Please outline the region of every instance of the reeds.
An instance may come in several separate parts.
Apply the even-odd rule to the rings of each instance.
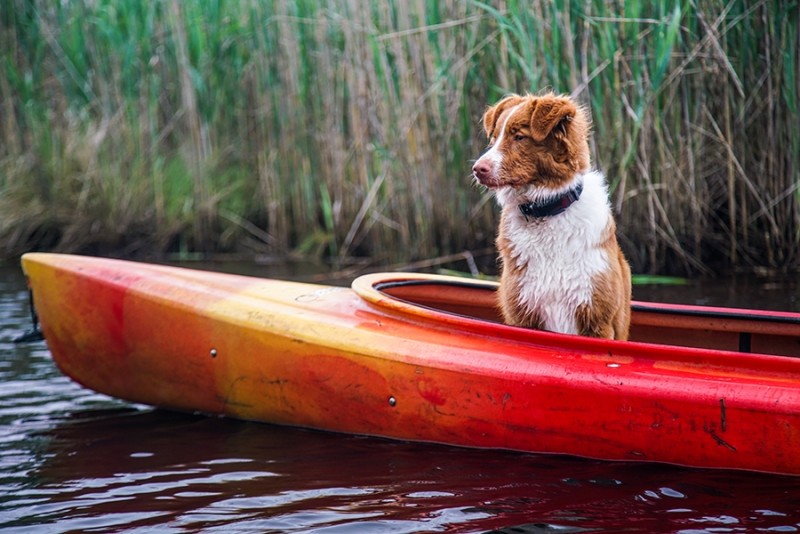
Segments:
[[[624,249],[638,272],[691,272],[759,267],[789,271],[800,263],[800,80],[800,17],[797,2],[700,0],[679,2],[541,1],[370,1],[161,0],[152,2],[8,0],[0,9],[0,243],[5,257],[34,248],[121,254],[205,253],[304,254],[339,259],[368,255],[377,263],[408,261],[484,248],[492,243],[497,214],[493,202],[470,182],[470,166],[484,146],[479,120],[485,106],[508,92],[551,90],[573,94],[592,109],[594,162],[609,175]]]

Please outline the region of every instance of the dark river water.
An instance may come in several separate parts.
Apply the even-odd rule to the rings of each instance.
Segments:
[[[174,413],[129,404],[83,389],[60,374],[53,364],[44,342],[16,345],[11,341],[29,327],[28,298],[18,267],[0,267],[0,532],[77,532],[229,532],[398,533],[443,532],[566,533],[577,532],[675,532],[690,533],[800,532],[800,478],[740,472],[692,469],[660,465],[603,462],[574,458],[459,448],[392,441]],[[676,287],[636,287],[635,298],[798,310],[800,291],[796,283],[738,279]]]

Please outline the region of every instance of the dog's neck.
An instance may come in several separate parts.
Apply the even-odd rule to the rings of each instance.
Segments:
[[[554,216],[563,212],[567,209],[580,198],[583,188],[583,183],[578,183],[572,188],[563,193],[536,201],[527,202],[518,205],[520,212],[525,217],[526,221],[530,218],[542,218]]]

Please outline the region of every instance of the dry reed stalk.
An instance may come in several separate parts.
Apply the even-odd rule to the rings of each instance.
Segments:
[[[187,38],[185,29],[186,23],[179,0],[172,0],[169,5],[172,18],[172,27],[176,49],[181,101],[181,114],[190,136],[188,148],[190,167],[194,181],[194,206],[197,211],[194,228],[196,246],[202,250],[203,245],[210,237],[210,218],[209,193],[205,178],[208,152],[204,138],[204,125],[199,112],[196,94],[191,75],[191,66],[188,54]]]

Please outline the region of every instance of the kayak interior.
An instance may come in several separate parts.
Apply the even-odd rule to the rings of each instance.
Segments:
[[[633,301],[630,341],[695,348],[800,357],[800,314],[795,313],[642,302]],[[462,282],[454,279],[403,279],[378,281],[373,284],[374,289],[388,297],[438,312],[498,323],[502,322],[496,302],[497,283],[466,280]]]

